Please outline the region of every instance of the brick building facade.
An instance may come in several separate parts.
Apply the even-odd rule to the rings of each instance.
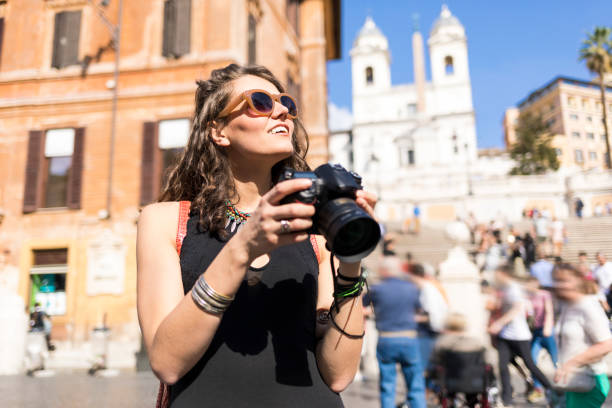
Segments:
[[[207,78],[211,70],[232,63],[256,63],[268,66],[301,101],[301,117],[311,137],[310,161],[313,165],[327,160],[327,111],[326,60],[339,58],[340,0],[20,0],[0,1],[0,247],[8,256],[8,264],[19,267],[18,292],[27,304],[39,299],[52,315],[55,340],[86,341],[92,328],[105,320],[116,336],[137,334],[135,235],[140,206],[156,199],[165,169],[185,143],[192,113],[196,79]],[[117,83],[115,79],[116,57],[112,34],[121,21]],[[112,138],[113,110],[115,109],[115,133]]]

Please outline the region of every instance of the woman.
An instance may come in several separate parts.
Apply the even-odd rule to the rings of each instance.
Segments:
[[[608,321],[603,310],[597,303],[597,299],[585,294],[585,282],[581,272],[569,264],[562,264],[554,270],[556,294],[564,303],[555,330],[558,338],[559,354],[559,367],[555,374],[555,380],[561,387],[578,383],[592,383],[592,389],[584,392],[565,392],[567,408],[578,407],[582,408],[601,407],[605,400],[610,388],[606,365],[602,360],[612,349],[612,339]]]
[[[527,293],[531,311],[530,322],[530,328],[532,332],[531,349],[532,360],[537,364],[540,351],[544,349],[548,352],[553,365],[557,366],[558,354],[555,339],[553,335],[554,317],[554,312],[552,298],[550,292],[539,288],[539,283],[538,279],[532,276],[527,281],[524,285]],[[528,394],[528,401],[533,402],[543,397],[544,393],[541,384],[535,379],[534,390]]]
[[[330,258],[323,238],[310,239],[306,231],[312,224],[313,206],[300,203],[281,204],[282,198],[311,186],[311,180],[295,179],[273,185],[283,167],[291,167],[301,171],[308,169],[305,159],[308,141],[299,120],[295,102],[268,69],[256,66],[242,67],[233,64],[212,72],[210,80],[197,82],[195,113],[190,138],[184,154],[171,174],[160,203],[144,207],[139,221],[137,245],[138,271],[138,310],[141,328],[153,371],[165,385],[161,398],[174,407],[215,406],[248,407],[342,407],[339,393],[352,381],[358,367],[363,335],[363,314],[359,294],[363,285],[359,263],[340,263],[336,278],[331,269]],[[376,199],[361,190],[356,197],[357,204],[372,215]],[[179,214],[186,212],[184,201],[191,202],[184,240]],[[342,298],[337,291],[348,287],[356,289]]]

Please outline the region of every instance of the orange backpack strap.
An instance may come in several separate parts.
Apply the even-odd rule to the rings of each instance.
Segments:
[[[190,205],[190,201],[179,201],[179,212],[178,225],[176,237],[176,249],[178,254],[180,255],[182,244],[185,237],[187,233],[187,222],[189,218]]]
[[[179,256],[180,256],[182,244],[187,232],[187,224],[189,217],[190,205],[190,201],[179,201],[179,211],[178,224],[176,238],[176,249]],[[167,408],[169,405],[169,386],[160,381],[160,384],[156,404],[156,408]]]
[[[317,259],[317,263],[320,264],[321,260],[320,252],[317,240],[315,235],[314,234],[310,234],[310,240]]]

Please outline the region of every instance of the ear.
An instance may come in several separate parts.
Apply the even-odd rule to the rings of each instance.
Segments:
[[[221,147],[229,147],[231,143],[230,142],[229,138],[225,135],[224,131],[224,127],[220,126],[218,122],[214,121],[211,124],[211,138],[215,144]]]

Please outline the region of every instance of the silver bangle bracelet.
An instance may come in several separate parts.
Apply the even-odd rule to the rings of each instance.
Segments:
[[[219,308],[214,306],[208,302],[198,294],[196,290],[192,290],[191,295],[192,293],[192,298],[194,302],[198,307],[204,311],[214,315],[222,315],[227,308]]]
[[[230,304],[231,303],[223,303],[219,302],[214,299],[197,284],[193,287],[192,291],[195,291],[199,298],[203,299],[205,302],[216,308],[224,310],[228,308]]]
[[[221,304],[230,304],[234,300],[234,296],[229,297],[221,294],[216,291],[211,287],[208,284],[205,279],[203,274],[197,279],[196,285],[200,287],[209,297]]]

